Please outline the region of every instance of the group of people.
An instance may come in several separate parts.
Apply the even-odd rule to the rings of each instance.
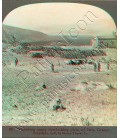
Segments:
[[[100,72],[101,70],[101,65],[99,61],[97,62],[95,62],[94,65],[94,71],[96,72]],[[106,62],[106,69],[109,70],[110,68],[110,63],[108,62]]]
[[[97,62],[95,62],[94,65],[94,71],[96,72],[100,72],[101,70],[101,65],[99,61]],[[109,70],[110,68],[110,63],[108,62],[106,62],[106,69]],[[51,71],[54,72],[54,65],[55,64],[51,63]]]
[[[95,62],[94,65],[94,71],[96,72],[100,72],[101,68],[101,66],[100,62]]]
[[[101,65],[99,61],[97,62],[95,62],[94,65],[94,71],[96,72],[100,72],[101,70]],[[17,66],[18,64],[18,60],[15,56],[14,61],[14,65]],[[110,68],[110,63],[108,61],[106,64],[106,69],[109,70]],[[51,63],[51,71],[54,72],[54,65],[55,64]]]
[[[18,58],[15,57],[14,60],[14,65],[17,66],[18,64]],[[54,65],[55,64],[51,63],[51,71],[54,72]]]

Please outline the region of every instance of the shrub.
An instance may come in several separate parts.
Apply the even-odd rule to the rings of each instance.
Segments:
[[[52,107],[53,110],[56,111],[59,109],[63,110],[66,109],[61,103],[61,99],[57,99],[53,106]]]
[[[40,53],[34,52],[36,53],[32,53],[31,52],[30,57],[35,58],[43,58],[42,54]]]
[[[34,45],[31,44],[31,46],[23,46],[16,48],[18,49],[16,50],[21,52],[25,50],[34,50],[38,51],[38,53],[36,54],[31,55],[32,57],[36,56],[34,57],[40,57],[38,56],[42,57],[41,56],[39,53],[38,55],[39,51],[41,51],[45,52],[47,56],[58,57],[70,59],[80,58],[84,58],[94,56],[102,56],[107,54],[102,50],[94,49],[95,50],[91,49],[84,49],[84,50],[72,48],[71,49],[69,48],[63,48],[55,46],[51,47],[50,45],[49,47],[45,46],[37,45],[38,46]]]
[[[37,91],[42,90],[47,88],[45,84],[41,84],[41,85],[36,87],[35,90]]]
[[[13,49],[15,53],[16,52],[18,54],[24,53],[25,55],[28,51],[28,49],[27,48],[20,45],[18,46],[17,46]]]
[[[85,84],[86,84],[87,86],[88,82],[84,80],[80,83]]]
[[[47,88],[45,84],[41,84],[41,87],[45,89]]]
[[[88,117],[86,118],[81,117],[82,125],[87,126],[92,126],[93,125],[88,119]],[[94,123],[94,120],[93,121]]]
[[[93,64],[94,62],[94,60],[88,60],[87,63],[89,64]]]
[[[56,110],[60,108],[60,105],[53,105],[53,110]]]
[[[107,85],[109,88],[110,89],[114,89],[114,86],[111,84],[107,84]]]
[[[23,47],[21,46],[16,46],[15,51],[17,53],[22,53],[23,49]]]

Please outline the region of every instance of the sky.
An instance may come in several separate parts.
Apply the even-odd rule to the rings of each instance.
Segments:
[[[20,7],[10,12],[6,17],[3,22],[3,24],[16,27],[32,30],[39,31],[45,33],[49,35],[56,35],[60,33],[67,35],[70,34],[74,36],[78,34],[83,35],[94,35],[92,36],[100,35],[105,36],[103,35],[108,35],[108,36],[112,35],[113,30],[114,31],[116,32],[116,26],[111,16],[105,11],[97,7],[89,5],[84,4],[70,3],[43,3],[41,4],[33,4]]]

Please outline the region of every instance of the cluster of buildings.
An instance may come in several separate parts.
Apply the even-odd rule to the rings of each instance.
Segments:
[[[116,48],[117,46],[117,36],[115,32],[113,35],[114,36],[98,36],[94,37],[94,39],[92,41],[92,46],[98,48]]]

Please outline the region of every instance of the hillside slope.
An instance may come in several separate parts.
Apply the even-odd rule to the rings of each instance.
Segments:
[[[16,41],[21,42],[27,42],[31,43],[30,42],[34,43],[38,42],[38,44],[48,44],[46,45],[52,44],[54,45],[59,43],[59,44],[63,45],[61,44],[70,45],[71,43],[72,47],[74,45],[88,45],[90,44],[90,40],[93,39],[93,36],[85,35],[78,35],[78,37],[76,38],[72,37],[69,35],[53,35],[55,34],[48,35],[41,32],[30,30],[25,29],[21,28],[14,27],[5,25],[2,26],[3,30],[3,34],[2,32],[3,38],[3,42],[12,42],[13,37],[15,37]]]

